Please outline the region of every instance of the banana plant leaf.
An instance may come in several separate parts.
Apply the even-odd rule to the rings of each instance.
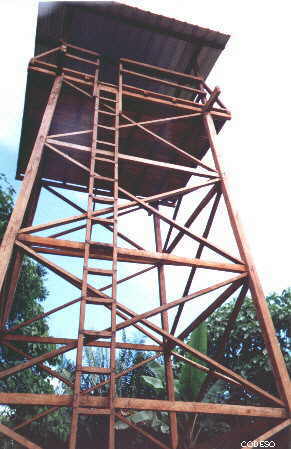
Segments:
[[[190,401],[195,401],[196,398],[204,381],[207,374],[199,369],[194,367],[189,364],[185,363],[182,368],[179,380],[178,388],[181,396],[183,400]],[[201,323],[190,335],[190,339],[188,343],[191,347],[196,349],[202,353],[207,354],[207,330],[206,323]],[[201,360],[192,355],[187,354],[187,358],[188,358],[201,364],[204,364]]]

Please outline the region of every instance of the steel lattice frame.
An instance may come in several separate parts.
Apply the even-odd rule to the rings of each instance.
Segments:
[[[188,110],[187,114],[152,120],[140,123],[130,118],[122,109],[122,100],[127,94],[150,101],[157,101],[157,96],[126,86],[123,81],[123,75],[130,72],[125,68],[128,60],[120,60],[119,85],[110,85],[99,81],[99,54],[74,47],[84,55],[89,53],[96,69],[94,76],[67,68],[59,61],[56,65],[46,62],[46,55],[56,53],[65,55],[71,46],[64,44],[33,59],[30,69],[53,76],[54,82],[17,201],[1,246],[0,283],[2,290],[2,323],[1,344],[21,354],[26,361],[0,372],[0,380],[36,365],[72,388],[74,392],[71,396],[7,393],[0,393],[0,404],[46,405],[49,409],[12,429],[0,424],[0,430],[6,436],[31,449],[40,447],[20,435],[16,430],[63,407],[72,407],[72,423],[69,449],[77,448],[78,418],[80,414],[108,415],[109,423],[108,449],[115,449],[115,419],[120,419],[160,447],[176,449],[178,445],[177,412],[219,414],[273,418],[281,420],[279,424],[257,438],[257,442],[266,439],[279,432],[291,423],[288,413],[291,403],[288,393],[289,379],[262,288],[230,197],[229,189],[216,141],[217,134],[213,118],[217,116],[230,118],[230,114],[219,99],[219,89],[211,91],[200,77],[192,77],[201,88],[194,88],[196,100],[190,101],[158,95],[158,101],[173,104]],[[275,397],[217,361],[224,352],[228,338],[246,294],[250,289],[280,396]],[[6,325],[10,312],[24,253],[81,290],[81,296],[9,329]],[[214,376],[256,393],[273,406],[262,407],[175,401],[172,356],[209,374],[200,394],[202,400],[210,379]],[[80,95],[88,96],[94,100],[92,129],[59,134],[67,139],[83,132],[92,133],[92,146],[81,149],[89,153],[89,165],[85,166],[63,151],[64,142],[48,134],[63,84],[69,86]],[[139,197],[123,188],[119,183],[118,161],[122,158],[145,165],[181,171],[204,180],[198,184],[147,197]],[[40,166],[44,151],[51,151],[88,173],[88,206],[86,211],[40,179]],[[163,355],[164,359],[168,400],[160,401],[150,399],[122,398],[116,396],[115,383],[123,375]],[[215,167],[209,166],[148,128],[148,124],[177,120],[185,120],[191,116],[202,118]],[[129,126],[136,127],[154,139],[168,145],[169,149],[190,159],[195,168],[132,157],[119,153],[119,130]],[[238,298],[214,360],[185,343],[186,337],[214,311],[236,292]],[[160,306],[140,314],[122,304],[122,299],[117,295],[118,285],[153,269],[158,273]],[[80,306],[78,339],[17,335],[18,330],[36,321],[78,302]],[[118,217],[124,214],[133,214],[141,208],[153,216],[155,252],[146,250],[118,227]],[[120,409],[152,410],[169,412],[170,431],[169,444],[165,444],[120,414]],[[32,225],[40,190],[43,186],[81,212],[77,215],[38,225]],[[224,201],[240,256],[236,258],[207,239],[220,201]],[[165,271],[167,265],[192,267],[182,298],[167,302]],[[177,327],[184,305],[193,299],[224,287],[223,291],[177,336]],[[60,374],[42,363],[77,348],[76,372],[74,385]],[[112,317],[110,328],[99,331],[85,329],[84,318],[87,304],[108,308]],[[120,373],[115,371],[116,349],[124,348],[156,352],[147,359]],[[110,367],[86,367],[82,365],[84,346],[105,347],[110,349]],[[197,268],[232,273],[223,281],[197,291],[190,290]],[[45,257],[45,253],[83,258],[83,275],[82,280]],[[177,218],[182,198],[190,193],[202,189],[206,192],[185,223],[180,224]],[[56,343],[63,346],[48,353],[33,358],[15,346],[14,342]],[[153,344],[120,343],[116,339],[116,331],[134,326],[155,343]],[[110,151],[98,149],[101,114],[112,118]],[[175,256],[173,251],[185,235],[199,244],[194,258]],[[81,392],[81,377],[83,373],[106,374],[109,380]],[[151,265],[122,279],[117,278],[119,261],[147,264]],[[112,231],[111,245],[91,240],[93,226],[101,226]],[[206,226],[199,235],[191,231],[191,225],[205,208],[212,203]],[[111,282],[99,290],[89,283],[87,274],[111,277]],[[94,190],[95,179],[112,184],[111,195],[103,197]],[[87,229],[85,242],[66,240],[62,236],[83,228]],[[46,237],[36,235],[41,231],[57,228],[70,223],[79,225]],[[112,178],[98,173],[98,163],[101,159],[112,165]],[[205,247],[224,258],[223,262],[214,262],[201,258]],[[112,268],[107,270],[89,265],[94,260],[112,260]],[[166,201],[175,204],[173,219],[158,208]],[[93,396],[88,393],[109,383],[108,396]],[[189,354],[197,357],[206,364],[200,364],[176,352],[174,347],[179,347]],[[168,311],[176,307],[177,311],[171,330],[169,323]],[[118,247],[118,237],[130,244],[133,249]],[[158,315],[162,318],[160,327],[148,319]],[[162,239],[161,223],[168,225],[167,237]],[[67,140],[65,145],[72,148],[79,146]],[[94,209],[94,203],[105,204],[102,209]],[[118,324],[117,315],[123,320]],[[103,293],[109,289],[112,294]]]

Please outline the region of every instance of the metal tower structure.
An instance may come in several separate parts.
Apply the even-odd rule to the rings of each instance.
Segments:
[[[58,36],[67,38],[53,47],[39,26],[36,47],[38,51],[30,63],[23,129],[17,176],[22,179],[22,186],[1,246],[0,276],[1,298],[1,328],[0,343],[24,357],[22,362],[0,372],[0,380],[36,365],[71,388],[72,394],[57,395],[5,392],[0,393],[0,404],[47,406],[47,410],[23,423],[20,428],[52,413],[60,407],[70,407],[72,418],[68,449],[84,449],[78,438],[79,415],[105,415],[108,421],[107,448],[115,449],[115,422],[120,419],[159,447],[178,449],[177,413],[189,413],[262,417],[271,423],[263,434],[254,432],[253,438],[259,441],[266,440],[290,425],[289,378],[260,282],[233,205],[217,142],[217,133],[232,116],[220,99],[220,90],[210,88],[204,80],[229,37],[209,31],[176,22],[170,30],[165,17],[157,24],[156,16],[144,17],[144,12],[112,3],[91,7],[80,2],[66,2],[62,30]],[[229,336],[248,291],[252,297],[279,394],[275,396],[225,365],[223,357]],[[80,297],[69,301],[64,297],[54,309],[11,327],[7,326],[24,254],[32,258],[81,291]],[[122,376],[156,359],[164,360],[167,400],[118,397],[115,385]],[[233,295],[237,295],[237,300],[214,359],[186,344],[187,336]],[[77,337],[41,337],[20,332],[34,322],[79,302],[80,306]],[[264,399],[264,406],[214,404],[201,402],[211,379],[216,378],[238,386]],[[197,402],[178,401],[175,395],[173,365],[174,358],[208,373]],[[167,412],[169,417],[169,440],[166,444],[128,419],[122,410],[150,410]],[[76,209],[78,214],[38,223],[33,222],[41,190],[46,189],[59,200]],[[127,304],[123,284],[140,279],[149,271],[157,272],[156,307],[148,299],[141,312],[140,291],[135,291],[135,303]],[[149,62],[158,46],[152,35],[165,38],[164,45],[155,56],[159,60],[163,50],[178,60],[173,41],[184,41],[184,58],[188,47],[188,57],[184,61],[183,70]],[[70,351],[76,352],[76,369],[73,383],[43,363]],[[116,354],[121,348],[149,351],[148,358],[124,371],[116,371]],[[221,228],[209,236],[220,203],[224,205],[235,244],[230,251],[225,249]],[[84,361],[85,347],[106,348],[109,352],[109,366],[88,366]],[[132,234],[142,212],[144,223],[151,222],[153,248],[145,248]],[[23,352],[16,344],[24,342],[57,344],[56,349],[35,357]],[[30,449],[40,448],[12,427],[0,425],[0,431],[7,437]],[[143,344],[119,340],[120,330],[134,327],[147,338]],[[105,37],[80,45],[87,39],[96,23],[97,15],[102,18]],[[151,34],[147,41],[148,49],[132,59],[127,55],[139,53],[133,41],[147,32]],[[181,266],[188,275],[179,298],[172,299],[173,278],[182,285]],[[54,10],[41,25],[47,30],[59,20]],[[87,374],[95,376],[96,383],[88,389],[82,388],[82,380]],[[68,262],[69,258],[78,259],[82,277],[73,273]],[[66,196],[67,191],[86,196],[86,208],[78,204],[77,195]],[[100,327],[101,309],[108,312],[108,326]],[[191,318],[192,309],[188,307],[193,301],[199,305],[198,312]],[[116,28],[110,32],[114,39],[110,43],[106,21]],[[180,325],[183,309],[187,311],[187,325]],[[123,265],[136,267],[129,273],[122,270]],[[125,26],[134,28],[135,35],[126,33]],[[196,282],[198,273],[203,273],[202,281]],[[58,27],[54,26],[52,34],[57,34]],[[88,313],[91,317],[91,328],[88,324]],[[152,317],[160,317],[159,325]],[[63,258],[66,264],[55,263]],[[176,350],[181,347],[187,356]],[[203,301],[208,294],[211,300]]]

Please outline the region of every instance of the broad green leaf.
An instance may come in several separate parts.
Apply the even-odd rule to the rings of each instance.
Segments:
[[[163,390],[165,388],[163,383],[161,380],[161,379],[151,376],[142,376],[143,381],[148,385],[154,388],[155,389],[159,390]]]
[[[151,421],[153,418],[153,411],[139,411],[130,416],[130,420],[135,423],[138,424],[136,423]]]
[[[148,365],[151,371],[153,372],[154,376],[162,380],[163,380],[165,375],[165,371],[164,366],[157,362],[157,361],[153,361]]]
[[[180,378],[180,391],[182,396],[184,400],[191,401],[195,400],[199,392],[203,382],[206,376],[206,373],[194,367],[189,364],[185,363],[182,368]],[[189,342],[188,343],[190,346],[205,354],[207,353],[207,327],[205,321],[196,329],[191,333]],[[201,360],[191,355],[186,354],[188,358],[201,364],[203,364]]]
[[[115,429],[118,430],[124,430],[129,428],[129,425],[125,423],[122,421],[119,420],[115,422]]]

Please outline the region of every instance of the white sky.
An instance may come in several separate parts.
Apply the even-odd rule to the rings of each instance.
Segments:
[[[290,19],[289,2],[248,1],[208,0],[199,1],[150,0],[132,1],[128,0],[123,3],[231,34],[231,39],[208,80],[210,86],[220,85],[222,92],[221,98],[233,113],[233,120],[226,125],[219,139],[226,167],[233,189],[233,193],[266,293],[285,288],[290,284],[289,264],[290,254],[290,145],[289,141],[290,75]],[[33,55],[37,10],[37,2],[32,0],[2,0],[0,34],[2,46],[1,92],[0,117],[1,124],[0,135],[1,152],[3,144],[11,152],[16,163],[26,76],[26,68],[29,58]]]

